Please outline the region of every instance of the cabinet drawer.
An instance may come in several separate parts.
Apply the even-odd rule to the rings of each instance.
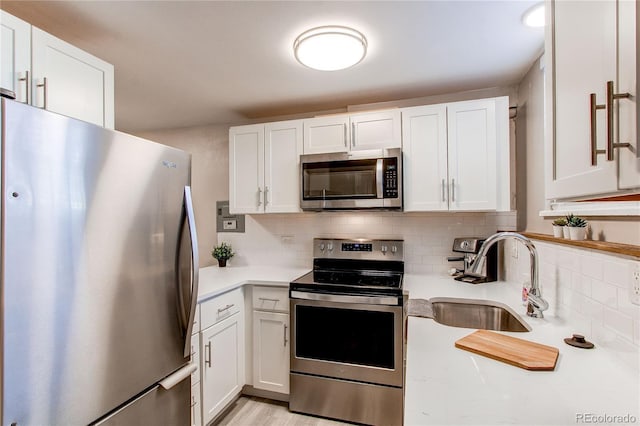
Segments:
[[[288,288],[284,287],[269,287],[253,286],[253,298],[252,300],[253,308],[259,310],[289,312],[289,299]]]
[[[191,381],[192,385],[200,382],[200,338],[199,334],[191,335],[191,361],[199,368],[191,374]]]
[[[201,303],[200,310],[201,330],[203,330],[218,322],[227,318],[243,309],[243,296],[242,289],[238,289],[222,294],[214,298]]]
[[[199,303],[196,307],[194,317],[192,332],[192,336],[200,332],[201,328],[200,327],[200,307]]]

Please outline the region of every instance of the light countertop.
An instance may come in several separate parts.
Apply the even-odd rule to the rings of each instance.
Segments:
[[[405,275],[404,288],[409,291],[410,298],[456,297],[495,300],[506,304],[516,311],[532,328],[532,332],[518,333],[500,333],[556,347],[560,352],[555,371],[529,371],[456,348],[455,341],[475,331],[475,329],[459,328],[439,324],[430,319],[409,317],[408,328],[405,425],[452,424],[502,424],[563,425],[587,423],[587,415],[618,416],[631,415],[640,423],[640,378],[637,372],[620,362],[611,351],[603,348],[595,340],[596,348],[589,350],[574,348],[564,343],[563,339],[577,332],[547,310],[543,319],[529,318],[515,288],[502,281],[475,285],[454,281],[451,277]],[[616,423],[610,419],[598,423]]]
[[[291,281],[307,273],[311,269],[305,268],[289,268],[279,267],[257,266],[226,267],[222,268],[214,266],[199,269],[200,280],[199,278],[198,303],[199,303],[223,293],[242,286],[246,284],[282,286],[288,286]]]
[[[545,319],[528,318],[515,287],[499,282],[475,285],[457,282],[447,276],[405,274],[404,287],[412,298],[452,297],[496,300],[506,304],[516,311],[532,328],[531,333],[501,333],[555,347],[561,352],[554,371],[529,371],[454,347],[454,342],[476,330],[444,326],[430,319],[409,317],[405,397],[405,425],[515,424],[554,425],[594,423],[595,416],[602,416],[599,423],[615,423],[613,416],[630,416],[640,423],[640,379],[638,373],[619,361],[610,350],[604,348],[595,340],[596,348],[591,350],[579,349],[566,345],[563,339],[577,332],[551,313],[545,312]],[[288,286],[289,282],[306,273],[309,269],[252,266],[219,268],[214,266],[200,269],[199,303],[245,284]]]

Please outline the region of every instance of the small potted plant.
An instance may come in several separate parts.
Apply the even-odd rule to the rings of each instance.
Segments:
[[[569,230],[570,238],[572,240],[582,240],[586,239],[587,224],[588,224],[586,220],[580,217],[570,214],[566,216],[567,226]]]
[[[221,244],[215,247],[211,253],[213,257],[217,259],[219,267],[225,267],[228,259],[232,258],[236,254],[232,250],[232,246],[223,241]]]
[[[563,229],[567,226],[567,222],[566,218],[562,217],[563,218],[558,218],[556,219],[552,222],[553,232],[554,237],[559,238],[563,238]]]

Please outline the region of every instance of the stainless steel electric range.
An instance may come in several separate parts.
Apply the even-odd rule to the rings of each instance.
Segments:
[[[293,411],[365,424],[403,425],[406,343],[406,297],[402,288],[404,269],[403,240],[374,240],[314,239],[314,258],[312,271],[290,283],[290,296],[292,332],[289,409]]]

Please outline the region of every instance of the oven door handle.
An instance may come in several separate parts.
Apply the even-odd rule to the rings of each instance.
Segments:
[[[384,183],[383,179],[384,177],[383,170],[384,160],[380,158],[376,162],[376,193],[377,191],[376,198],[380,199],[384,198]]]
[[[331,302],[344,303],[369,304],[372,305],[388,305],[395,306],[399,304],[398,297],[388,296],[370,296],[348,295],[341,295],[322,293],[318,293],[295,291],[291,291],[291,298],[296,299]]]

